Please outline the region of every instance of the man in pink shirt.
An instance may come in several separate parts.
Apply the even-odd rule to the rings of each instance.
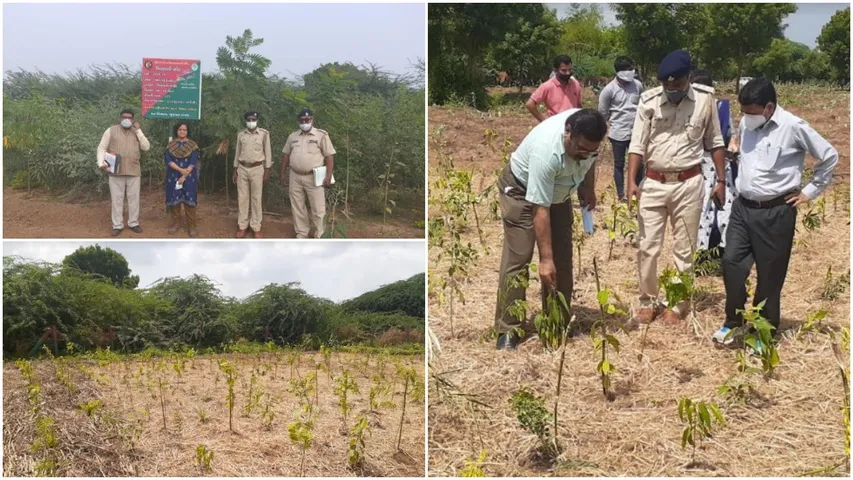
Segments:
[[[581,108],[581,85],[576,79],[572,78],[573,66],[571,58],[565,54],[555,57],[554,66],[554,76],[540,85],[527,101],[525,105],[534,117],[540,122],[553,115],[570,109]],[[544,103],[546,110],[546,114],[541,113],[538,109],[538,105]]]

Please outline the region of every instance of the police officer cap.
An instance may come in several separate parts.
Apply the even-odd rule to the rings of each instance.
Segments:
[[[690,73],[691,67],[691,60],[688,52],[681,50],[677,50],[668,54],[660,63],[658,73],[658,80],[665,81],[672,81],[686,76]]]
[[[308,117],[313,117],[313,115],[312,111],[308,108],[303,108],[299,113],[297,118]]]
[[[251,117],[259,118],[259,115],[257,111],[249,111],[244,114],[244,119],[249,119],[247,118]]]

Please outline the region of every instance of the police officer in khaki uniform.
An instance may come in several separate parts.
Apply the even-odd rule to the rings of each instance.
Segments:
[[[307,238],[312,223],[315,231],[314,238],[320,238],[324,231],[325,201],[325,188],[331,185],[333,173],[335,150],[327,132],[313,126],[313,112],[306,107],[298,114],[299,130],[290,134],[283,149],[283,159],[280,182],[286,184],[288,167],[291,172],[289,186],[294,222],[297,238]],[[315,184],[314,169],[325,165],[326,172],[321,187]],[[310,205],[310,218],[305,203],[306,197]]]
[[[245,237],[247,227],[251,226],[254,233],[254,238],[262,238],[261,232],[262,218],[262,195],[263,183],[268,183],[272,164],[271,144],[268,130],[257,127],[258,111],[249,111],[244,116],[247,128],[238,133],[234,165],[233,182],[237,185],[238,195],[238,231],[235,237],[240,238]]]
[[[634,318],[637,323],[649,323],[663,310],[662,320],[667,324],[677,324],[689,308],[686,302],[663,309],[656,300],[658,296],[658,282],[657,263],[664,237],[667,221],[672,229],[675,266],[678,271],[690,273],[693,267],[692,246],[696,243],[703,201],[725,202],[725,179],[720,172],[725,172],[724,144],[716,108],[713,88],[688,82],[692,63],[687,52],[680,50],[668,54],[659,66],[658,78],[663,85],[643,93],[637,111],[629,151],[629,167],[627,197],[637,196],[639,200],[639,247],[638,256],[640,305]],[[703,153],[710,150],[717,174],[716,184],[711,191],[712,199],[703,199],[703,180],[701,166]],[[638,187],[634,179],[641,161],[645,164],[646,177]]]

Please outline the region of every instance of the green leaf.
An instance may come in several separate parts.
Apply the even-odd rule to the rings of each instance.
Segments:
[[[685,450],[687,443],[693,441],[690,439],[691,433],[691,428],[688,426],[686,426],[683,431],[682,434],[681,448]]]
[[[700,425],[706,427],[710,425],[710,413],[705,403],[703,402],[698,404],[699,415]]]
[[[619,352],[620,346],[621,346],[619,341],[615,336],[611,335],[606,335],[605,338],[608,343],[612,346],[617,353]]]
[[[714,416],[716,420],[719,424],[724,425],[726,424],[725,420],[719,408],[716,404],[711,404],[710,409]]]
[[[388,214],[391,214],[392,212],[391,208],[386,207],[385,210]]]
[[[600,306],[604,306],[608,303],[609,297],[609,290],[605,289],[600,291],[597,294],[597,299],[598,303]]]

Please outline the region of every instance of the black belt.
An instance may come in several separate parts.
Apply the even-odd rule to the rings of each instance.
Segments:
[[[748,199],[742,196],[738,197],[743,205],[749,208],[756,209],[762,209],[771,208],[779,206],[786,205],[787,203],[786,197],[792,193],[789,193],[769,200],[763,201],[756,201]]]

